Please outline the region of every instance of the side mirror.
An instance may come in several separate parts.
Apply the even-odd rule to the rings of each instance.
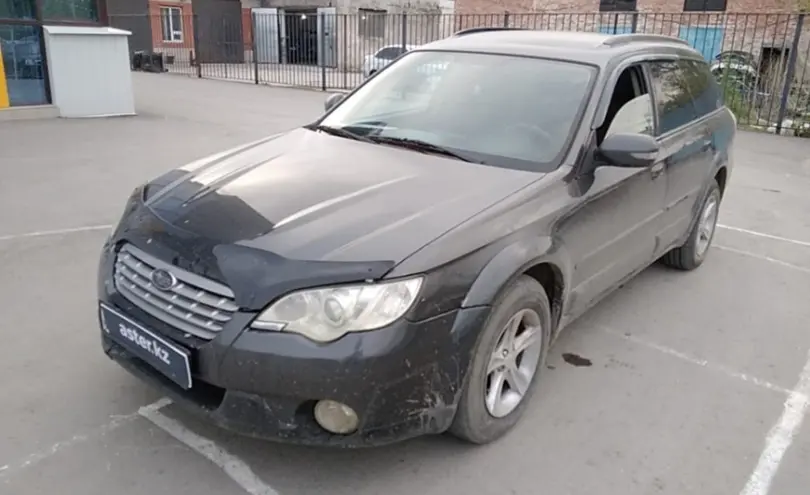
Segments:
[[[658,156],[660,148],[658,144],[652,136],[641,134],[614,134],[606,137],[599,148],[599,154],[610,164],[617,167],[634,168],[644,168],[654,164]]]
[[[328,96],[325,102],[324,107],[327,112],[335,106],[343,99],[344,95],[340,93],[335,93]]]

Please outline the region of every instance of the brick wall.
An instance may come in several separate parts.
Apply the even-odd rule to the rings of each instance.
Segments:
[[[186,62],[189,60],[194,49],[193,22],[193,10],[191,0],[149,0],[148,6],[152,35],[153,49],[157,52],[162,52],[170,56],[175,57],[175,60]],[[182,41],[170,41],[164,40],[163,34],[161,9],[166,7],[179,8],[181,13],[182,33]]]

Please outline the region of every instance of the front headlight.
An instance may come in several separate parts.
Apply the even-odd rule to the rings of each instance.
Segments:
[[[350,332],[366,331],[383,327],[402,317],[415,301],[422,283],[422,277],[389,282],[305,290],[292,293],[283,297],[261,313],[251,324],[254,329],[275,330],[298,333],[318,342],[331,342]]]

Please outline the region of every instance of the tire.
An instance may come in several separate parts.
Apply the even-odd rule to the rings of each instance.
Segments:
[[[502,292],[494,306],[492,312],[479,336],[454,420],[448,432],[455,437],[474,444],[487,444],[502,437],[518,422],[531,398],[537,378],[545,368],[545,363],[551,335],[551,310],[545,290],[535,279],[524,275]],[[523,352],[513,352],[506,357],[502,352],[507,325],[517,319],[527,325],[517,328],[517,339],[512,343],[521,343],[520,337],[526,335],[526,328],[535,328],[533,343]],[[516,366],[506,365],[507,371],[499,371],[504,380],[495,382],[497,372],[488,373],[495,348],[501,349],[498,353],[503,363],[511,362]],[[501,393],[493,393],[491,397],[501,397],[502,401],[487,401],[487,393],[493,384],[501,386],[497,388]],[[519,387],[515,388],[509,383],[513,380],[522,386],[522,397],[516,402]],[[517,368],[522,380],[517,380],[513,372]],[[501,405],[493,409],[489,408],[494,402]],[[530,378],[526,379],[531,369]]]
[[[668,267],[686,271],[697,269],[704,262],[710,250],[716,228],[718,213],[721,197],[719,185],[713,180],[706,195],[687,239],[683,245],[668,252],[660,260]],[[713,212],[708,210],[713,207]],[[710,218],[707,221],[707,214]]]

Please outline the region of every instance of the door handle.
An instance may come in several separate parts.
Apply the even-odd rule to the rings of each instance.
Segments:
[[[651,166],[650,171],[652,178],[654,179],[661,175],[665,168],[665,163],[663,162],[658,162]]]
[[[706,151],[708,151],[713,148],[713,144],[711,140],[704,140],[701,146],[701,150],[705,152]]]

